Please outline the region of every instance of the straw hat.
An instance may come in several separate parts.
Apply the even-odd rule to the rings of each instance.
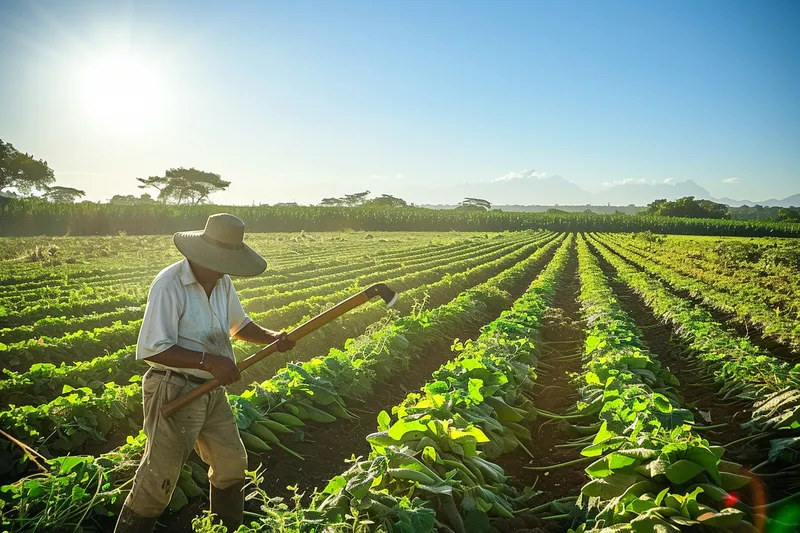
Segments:
[[[266,261],[259,254],[243,243],[243,239],[245,227],[244,222],[236,216],[225,213],[210,215],[204,230],[178,232],[174,234],[173,241],[180,252],[189,260],[201,266],[226,274],[240,276],[254,276],[262,273],[267,267]]]

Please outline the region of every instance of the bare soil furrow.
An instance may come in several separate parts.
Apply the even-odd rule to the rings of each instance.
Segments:
[[[563,276],[560,280],[552,307],[546,315],[541,331],[542,350],[540,360],[543,365],[537,371],[534,405],[538,408],[556,414],[565,414],[574,407],[579,397],[569,375],[580,371],[584,328],[581,321],[577,299],[579,284],[577,273],[577,258],[573,248]],[[531,501],[533,506],[570,496],[577,496],[587,479],[582,464],[542,471],[529,470],[524,467],[540,467],[558,464],[580,458],[580,447],[568,448],[558,447],[572,438],[566,423],[540,416],[527,426],[532,435],[532,442],[526,445],[533,458],[520,448],[511,453],[500,456],[496,461],[510,477],[509,484],[521,491],[526,487],[532,487],[543,492]],[[540,521],[536,516],[524,515],[517,519],[498,522],[495,526],[502,532],[548,531],[566,531],[565,523]]]

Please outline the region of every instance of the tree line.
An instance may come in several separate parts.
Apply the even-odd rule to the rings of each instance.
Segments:
[[[745,220],[772,220],[782,222],[800,222],[800,207],[766,207],[758,205],[754,206],[730,207],[724,204],[706,200],[696,200],[692,195],[672,201],[660,199],[649,204],[646,210],[639,213],[643,215],[692,218],[728,219]]]
[[[145,205],[158,203],[182,205],[198,205],[209,203],[212,194],[226,190],[232,182],[221,179],[220,174],[189,168],[180,167],[166,170],[163,176],[150,176],[146,178],[137,178],[139,189],[151,189],[157,192],[155,199],[148,191],[139,195],[114,195],[108,203],[117,205]],[[0,140],[0,195],[14,197],[19,195],[7,189],[15,189],[24,195],[35,196],[34,191],[41,192],[39,197],[55,202],[74,202],[85,196],[85,191],[75,188],[53,185],[55,178],[53,170],[47,162],[17,150],[13,145]],[[414,207],[406,201],[393,195],[383,194],[374,198],[369,198],[370,190],[338,197],[323,198],[319,205],[325,207],[355,207],[360,206],[385,208]],[[467,198],[459,203],[458,209],[475,210],[491,210],[491,203],[483,199]],[[276,204],[286,206],[297,205],[293,203]]]
[[[139,189],[148,189],[157,193],[155,199],[148,191],[139,195],[114,195],[108,203],[118,205],[135,205],[166,204],[195,206],[210,203],[210,195],[226,190],[232,184],[216,173],[192,168],[177,167],[166,170],[163,176],[152,176],[136,179]],[[11,188],[24,195],[35,196],[34,191],[38,192],[41,198],[58,203],[72,203],[85,196],[85,190],[55,185],[54,171],[47,162],[17,150],[13,145],[0,139],[0,196],[13,197],[18,196]],[[730,208],[726,205],[708,200],[697,200],[692,195],[672,201],[657,199],[638,215],[689,218],[774,220],[786,222],[800,222],[800,208]],[[389,193],[370,198],[371,191],[367,190],[338,197],[324,197],[318,205],[322,207],[357,207],[396,208],[417,207]],[[467,197],[455,206],[458,211],[493,211],[492,204],[487,199]],[[290,207],[298,204],[292,203],[281,203],[276,206]]]

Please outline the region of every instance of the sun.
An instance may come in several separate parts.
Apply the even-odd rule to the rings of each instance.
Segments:
[[[160,80],[154,65],[130,54],[120,53],[90,58],[83,64],[79,75],[81,94],[87,117],[100,123],[102,127],[118,131],[135,131],[149,126],[162,110],[164,93],[163,84]]]

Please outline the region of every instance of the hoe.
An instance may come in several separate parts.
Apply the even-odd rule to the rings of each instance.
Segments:
[[[333,307],[309,320],[288,333],[287,337],[295,342],[353,309],[365,303],[375,296],[380,296],[389,307],[394,306],[399,295],[383,283],[373,285],[339,303]],[[166,418],[170,417],[175,411],[217,387],[221,383],[214,377],[209,381],[172,401],[161,408],[161,414]],[[241,372],[276,351],[278,342],[276,341],[241,361],[237,366]]]

